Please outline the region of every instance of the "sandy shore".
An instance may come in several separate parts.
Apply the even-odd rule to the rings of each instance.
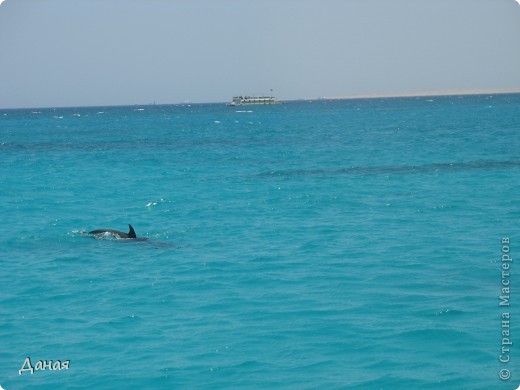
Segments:
[[[520,93],[520,87],[516,88],[500,89],[482,89],[460,90],[445,90],[423,91],[404,92],[388,93],[377,93],[353,95],[323,97],[319,99],[352,99],[375,98],[409,97],[418,97],[441,96],[468,95],[473,95],[490,94],[488,95],[503,94]],[[315,100],[316,98],[308,100]]]

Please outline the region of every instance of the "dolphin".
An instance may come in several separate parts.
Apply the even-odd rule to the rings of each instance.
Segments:
[[[89,234],[96,235],[101,235],[108,234],[112,235],[117,238],[128,239],[136,239],[137,237],[135,232],[132,226],[129,223],[129,232],[127,233],[122,232],[117,230],[109,229],[101,229],[90,231]]]

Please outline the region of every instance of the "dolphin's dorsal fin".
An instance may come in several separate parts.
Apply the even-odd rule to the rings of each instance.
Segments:
[[[128,238],[136,238],[136,234],[132,226],[129,223],[129,229]]]

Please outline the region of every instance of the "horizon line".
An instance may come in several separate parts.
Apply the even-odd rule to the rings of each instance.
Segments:
[[[489,95],[520,94],[520,87],[516,88],[492,89],[455,89],[405,92],[385,93],[374,93],[350,95],[313,97],[303,98],[280,99],[281,102],[312,101],[315,100],[345,100],[368,99],[403,98],[460,96]],[[42,106],[22,107],[0,108],[1,111],[14,110],[58,109],[81,108],[100,108],[121,107],[144,106],[177,106],[215,104],[226,104],[226,101],[215,101],[201,102],[183,101],[174,103],[142,103],[120,104],[82,105],[58,106]]]

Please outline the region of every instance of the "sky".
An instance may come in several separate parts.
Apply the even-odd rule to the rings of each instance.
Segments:
[[[122,105],[133,104],[199,102],[226,102],[236,95],[272,94],[282,99],[418,93],[445,90],[520,89],[520,0],[4,0],[0,1],[0,108]]]

